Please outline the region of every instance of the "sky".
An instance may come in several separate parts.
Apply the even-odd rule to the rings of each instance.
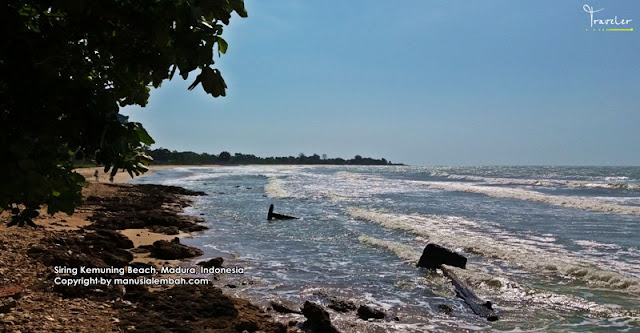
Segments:
[[[640,0],[593,1],[561,0],[522,1],[514,0],[443,1],[422,0],[388,1],[364,0],[245,0],[249,18],[234,16],[222,35],[229,44],[228,52],[215,60],[228,86],[225,98],[213,98],[200,88],[187,91],[197,72],[184,81],[177,75],[152,92],[147,107],[126,107],[121,112],[142,123],[157,142],[152,148],[213,153],[225,151],[265,156],[296,156],[300,153],[350,158],[357,154],[415,165],[640,165]],[[630,31],[592,31],[590,14],[582,7],[586,4],[595,10],[594,19],[633,20],[625,25],[598,25],[594,28],[634,28]]]

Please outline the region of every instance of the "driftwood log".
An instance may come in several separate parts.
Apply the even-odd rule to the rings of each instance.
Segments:
[[[274,206],[272,203],[269,208],[267,221],[268,220],[280,220],[299,219],[296,217],[290,216],[282,214],[275,213],[273,212],[274,208]]]
[[[433,268],[440,268],[444,264],[465,269],[466,267],[467,258],[453,251],[433,243],[429,243],[425,248],[417,264],[418,267]]]
[[[457,296],[463,299],[465,302],[472,310],[475,314],[485,318],[489,321],[495,321],[499,319],[492,307],[492,303],[481,299],[450,270],[443,267],[441,267],[443,274],[450,279],[454,287],[455,287]]]
[[[466,267],[467,258],[462,255],[450,250],[436,244],[430,243],[425,248],[417,264],[418,267],[433,268],[440,268],[446,278],[450,279],[456,291],[457,296],[463,299],[467,305],[471,308],[474,313],[491,321],[497,321],[499,318],[492,307],[492,303],[481,299],[450,270],[441,265],[453,266],[465,269]]]

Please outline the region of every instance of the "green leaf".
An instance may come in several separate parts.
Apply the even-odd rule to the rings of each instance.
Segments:
[[[228,46],[227,42],[222,38],[220,36],[217,41],[219,54],[220,56],[220,53],[225,54],[227,50]]]
[[[140,141],[141,142],[148,146],[149,146],[155,143],[153,139],[148,133],[142,126],[141,124],[137,123],[136,124],[135,130],[137,134]]]
[[[53,190],[52,191],[52,195],[55,197],[59,197],[61,193],[59,191]]]
[[[246,17],[249,15],[248,14],[244,6],[244,1],[242,0],[230,0],[230,3],[234,11],[241,17]]]

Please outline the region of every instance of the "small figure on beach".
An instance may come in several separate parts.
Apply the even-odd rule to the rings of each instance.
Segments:
[[[96,182],[99,182],[99,171],[97,170],[95,170],[94,175]]]

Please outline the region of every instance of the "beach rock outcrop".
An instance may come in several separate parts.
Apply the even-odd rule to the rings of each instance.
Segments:
[[[89,219],[96,222],[87,228],[92,229],[103,229],[120,230],[134,228],[147,228],[153,231],[168,234],[176,234],[181,231],[191,232],[204,230],[208,228],[201,223],[203,219],[196,217],[182,214],[182,209],[190,204],[191,200],[185,196],[196,196],[207,195],[203,192],[192,191],[177,187],[146,184],[102,184],[116,191],[119,195],[104,196],[100,197],[91,195],[86,198],[85,205],[97,207]]]
[[[103,229],[99,229],[94,232],[85,234],[85,241],[90,242],[94,244],[98,244],[104,247],[106,246],[115,248],[130,249],[134,247],[133,242],[129,238],[118,232],[111,230]]]
[[[312,302],[306,301],[303,306],[302,311],[303,314],[307,319],[303,325],[303,327],[308,329],[312,332],[323,333],[332,333],[339,332],[331,322],[330,317],[328,312],[319,305]]]
[[[382,311],[377,309],[375,309],[366,305],[361,305],[358,309],[357,313],[358,313],[359,318],[364,319],[362,320],[375,319],[381,319],[385,318],[386,314]]]
[[[416,267],[435,268],[440,268],[440,266],[444,264],[465,269],[466,266],[467,258],[462,255],[436,244],[430,243],[426,245]]]
[[[291,313],[302,314],[302,311],[294,309],[292,307],[277,301],[271,301],[270,304],[274,311],[281,313]]]
[[[180,259],[196,257],[205,254],[202,250],[184,245],[173,241],[159,240],[154,242],[150,252],[151,257],[166,260]]]
[[[329,303],[327,306],[335,311],[345,313],[347,312],[356,310],[357,307],[353,302],[336,298],[331,298],[329,299]]]
[[[29,256],[36,259],[47,266],[55,266],[78,267],[82,266],[93,267],[106,267],[110,266],[119,267],[123,267],[133,260],[133,255],[126,250],[120,247],[120,245],[129,246],[134,246],[124,240],[124,236],[117,234],[97,233],[70,232],[66,234],[60,234],[56,236],[44,239],[41,244],[33,247],[26,252]]]
[[[209,260],[198,262],[197,265],[198,265],[205,268],[220,268],[224,262],[224,259],[221,257],[217,257]]]

